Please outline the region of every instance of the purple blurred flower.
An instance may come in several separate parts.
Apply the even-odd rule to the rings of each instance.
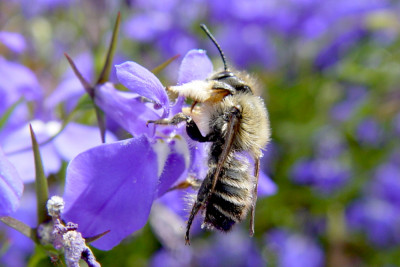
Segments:
[[[30,101],[35,101],[37,105],[43,98],[43,92],[41,86],[40,86],[34,73],[28,68],[16,62],[8,61],[0,56],[0,117],[14,104],[19,100],[23,98],[23,102]],[[7,122],[6,127],[1,130],[4,131],[7,129],[14,129],[27,122],[29,116],[29,112],[25,104],[21,103],[11,115]],[[4,138],[3,134],[0,133],[0,140]]]
[[[2,243],[2,249],[8,248],[3,252],[0,258],[0,266],[26,267],[26,260],[33,251],[34,247],[34,242],[23,234],[12,228],[0,222],[0,232],[5,238],[1,240],[8,240],[4,243]],[[12,217],[21,221],[33,228],[37,226],[36,199],[36,195],[34,194],[34,190],[29,190],[33,188],[26,188],[21,198],[20,204],[18,210],[12,214]]]
[[[85,92],[83,89],[81,84],[72,70],[69,67],[63,76],[60,83],[50,96],[46,98],[45,103],[45,108],[50,111],[54,110],[57,105],[61,103],[65,104],[65,109],[68,113],[74,108],[77,103],[79,99]],[[94,76],[93,56],[89,53],[83,53],[76,57],[75,63],[83,77],[88,81],[92,80]]]
[[[265,262],[255,244],[253,243],[254,239],[249,238],[247,234],[239,230],[232,230],[229,234],[217,233],[212,237],[211,242],[199,243],[193,243],[191,247],[183,246],[178,248],[173,248],[169,249],[165,248],[160,249],[155,255],[151,263],[151,267],[168,266],[207,266],[211,267],[216,266],[229,266],[252,267],[265,266]]]
[[[338,36],[327,46],[321,50],[317,56],[314,65],[319,69],[324,69],[338,62],[343,56],[347,52],[358,42],[364,37],[366,36],[366,30],[362,28],[357,27],[350,30]]]
[[[277,255],[277,266],[282,267],[315,267],[324,266],[324,259],[325,257],[323,251],[319,245],[313,240],[309,237],[299,234],[291,234],[285,230],[277,229],[272,231],[267,234],[266,239],[267,247]]]
[[[397,150],[391,156],[388,161],[378,166],[374,173],[373,180],[366,184],[363,197],[353,202],[348,208],[346,212],[348,224],[353,229],[359,231],[364,232],[370,242],[377,246],[382,247],[397,245],[400,243],[400,231],[399,227],[400,219],[400,207],[399,209],[400,198],[398,193],[400,189],[400,178],[399,155]]]
[[[346,90],[346,94],[345,99],[335,105],[331,110],[331,114],[332,118],[336,120],[341,122],[346,121],[351,118],[351,117],[364,100],[367,94],[365,88],[361,87],[351,87]]]
[[[376,169],[373,181],[368,185],[369,190],[367,191],[371,194],[387,201],[394,204],[400,204],[400,169],[399,165],[394,162],[388,162],[381,165]]]
[[[22,53],[25,51],[26,47],[26,43],[25,39],[21,34],[13,32],[0,31],[0,43],[2,43],[12,51],[18,54]]]
[[[322,193],[330,193],[335,191],[342,187],[348,180],[350,176],[350,169],[335,159],[314,159],[312,160],[301,160],[296,163],[292,168],[291,174],[291,178],[293,182],[304,185],[310,185],[314,187]]]
[[[310,185],[314,183],[315,176],[314,173],[313,167],[314,161],[310,160],[306,160],[304,159],[296,162],[292,168],[291,173],[291,179],[296,183],[304,185]]]
[[[215,33],[218,42],[224,44],[223,49],[228,57],[228,61],[232,61],[240,68],[245,69],[255,65],[265,68],[273,68],[277,64],[276,52],[276,48],[264,28],[257,25],[243,25],[239,23],[229,23],[227,26],[220,29]],[[211,42],[209,42],[209,46],[212,46]],[[236,41],[240,38],[240,42]]]
[[[356,137],[361,144],[372,146],[378,146],[383,140],[383,133],[382,128],[376,120],[372,118],[366,118],[362,121],[361,121],[357,128],[356,133]]]
[[[213,237],[213,241],[208,243],[212,245],[203,244],[196,248],[196,257],[199,266],[207,266],[211,267],[215,266],[250,266],[265,266],[265,262],[255,244],[253,243],[254,239],[249,238],[246,232],[242,232],[241,229],[234,229],[229,234],[221,233],[216,233]]]
[[[320,158],[329,159],[337,158],[341,154],[343,153],[346,148],[346,144],[341,132],[340,132],[334,127],[328,125],[323,127],[318,130],[314,140],[315,152],[316,157]]]
[[[377,246],[383,247],[400,243],[400,231],[399,227],[400,221],[400,211],[397,204],[374,197],[366,197],[351,204],[346,212],[346,216],[350,229],[356,230],[364,232],[369,240],[371,242]]]
[[[23,15],[28,18],[39,16],[44,13],[47,12],[53,11],[60,8],[66,8],[70,6],[74,1],[75,0],[36,0],[32,1],[26,0],[14,0],[19,3],[21,7]]]
[[[194,47],[198,46],[194,35],[186,31],[184,27],[177,26],[172,28],[162,34],[162,35],[157,37],[157,41],[156,46],[159,51],[163,52],[164,55],[171,56],[178,55],[182,51],[186,51]]]
[[[0,216],[7,216],[15,212],[19,206],[20,199],[24,188],[23,183],[16,170],[14,166],[10,162],[5,155],[3,151],[0,146]]]
[[[170,29],[172,23],[170,14],[162,12],[153,12],[149,13],[145,13],[137,14],[133,16],[129,19],[125,21],[123,28],[125,35],[129,38],[140,41],[145,42],[150,42],[154,40],[160,34]]]
[[[188,248],[187,249],[183,249],[178,251],[170,251],[165,249],[161,249],[156,252],[153,256],[151,260],[150,266],[153,267],[180,267],[191,266],[192,262],[192,257],[193,252]]]
[[[26,183],[33,182],[35,177],[35,172],[34,157],[31,148],[31,138],[28,124],[25,125],[12,132],[8,132],[5,138],[0,141],[0,143],[3,147],[4,151],[8,156],[9,160],[15,165],[18,172],[25,184]],[[43,162],[46,175],[57,172],[61,166],[61,161],[57,154],[56,150],[51,143],[40,147]],[[39,143],[49,139],[59,128],[61,124],[55,123],[57,124],[51,123],[45,124],[40,121],[32,121],[31,124]]]
[[[394,130],[398,137],[399,135],[400,137],[400,113],[398,113],[393,119],[393,124]]]

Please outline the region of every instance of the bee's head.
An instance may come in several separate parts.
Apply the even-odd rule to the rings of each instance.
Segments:
[[[225,56],[220,46],[208,29],[204,24],[200,24],[201,27],[207,35],[210,38],[217,48],[221,56],[224,66],[224,71],[219,72],[210,77],[209,80],[216,81],[214,89],[222,89],[229,90],[230,94],[243,93],[252,93],[251,88],[241,79],[231,71],[228,69]]]
[[[210,79],[211,80],[219,82],[217,83],[216,84],[217,88],[215,89],[225,89],[231,92],[231,94],[242,93],[248,93],[252,94],[253,93],[250,87],[241,79],[232,72],[228,70],[224,70],[213,75]]]

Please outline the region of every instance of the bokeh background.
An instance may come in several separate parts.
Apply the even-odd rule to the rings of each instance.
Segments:
[[[206,49],[216,69],[223,67],[216,49],[199,27],[200,22],[207,24],[224,51],[229,63],[236,68],[254,74],[264,87],[262,94],[269,110],[272,132],[272,140],[262,161],[262,170],[277,184],[275,195],[257,200],[255,236],[248,238],[248,221],[242,222],[229,235],[199,231],[194,235],[191,247],[183,246],[183,236],[174,235],[179,219],[169,206],[161,203],[154,206],[148,224],[109,252],[93,249],[97,259],[105,266],[335,266],[400,266],[400,39],[400,2],[385,0],[234,0],[230,1],[182,0],[81,1],[73,0],[0,0],[0,118],[17,102],[25,109],[0,128],[0,145],[6,148],[9,129],[16,129],[25,122],[34,120],[47,129],[49,120],[64,121],[73,104],[85,93],[64,58],[65,51],[74,59],[87,80],[94,81],[102,67],[117,13],[121,11],[121,26],[114,64],[132,60],[152,69],[175,55],[182,55],[194,48]],[[51,265],[34,247],[31,241],[2,226],[0,234],[0,266]],[[32,180],[27,179],[21,206],[15,217],[34,225],[35,216]],[[55,165],[49,182],[54,193],[62,194],[67,160]],[[163,84],[175,84],[181,56],[158,75]],[[73,120],[89,125],[95,125],[94,110],[89,110]],[[51,166],[51,158],[43,163]]]

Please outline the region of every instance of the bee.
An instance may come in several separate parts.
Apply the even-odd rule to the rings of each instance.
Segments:
[[[252,94],[257,86],[253,79],[245,72],[235,72],[230,70],[227,65],[225,56],[220,46],[205,25],[202,23],[201,27],[217,48],[224,64],[224,70],[215,73],[205,80],[197,80],[182,85],[166,87],[170,91],[193,100],[192,106],[188,108],[183,108],[181,112],[169,119],[163,119],[147,122],[162,125],[176,125],[182,122],[186,122],[186,132],[191,139],[200,142],[210,142],[208,158],[208,171],[206,176],[202,181],[188,219],[186,228],[185,243],[190,245],[190,228],[197,213],[202,210],[204,217],[203,227],[228,232],[234,224],[242,222],[250,211],[250,236],[254,235],[254,222],[258,180],[262,153],[270,138],[270,130],[267,110],[261,97]],[[248,153],[254,160],[254,173],[251,173],[251,167],[244,153]],[[204,135],[200,130],[201,125]]]

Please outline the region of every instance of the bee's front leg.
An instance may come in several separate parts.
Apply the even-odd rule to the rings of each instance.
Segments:
[[[188,135],[192,140],[200,142],[210,142],[214,141],[215,138],[213,134],[209,134],[205,136],[202,135],[198,127],[194,121],[191,117],[182,113],[178,113],[170,119],[151,120],[147,121],[146,126],[150,123],[152,123],[162,125],[176,125],[182,122],[186,122],[186,131]]]
[[[170,119],[151,120],[147,121],[146,125],[150,124],[151,123],[162,125],[176,125],[184,121],[189,122],[187,121],[192,121],[191,117],[186,115],[182,113],[179,113]]]

